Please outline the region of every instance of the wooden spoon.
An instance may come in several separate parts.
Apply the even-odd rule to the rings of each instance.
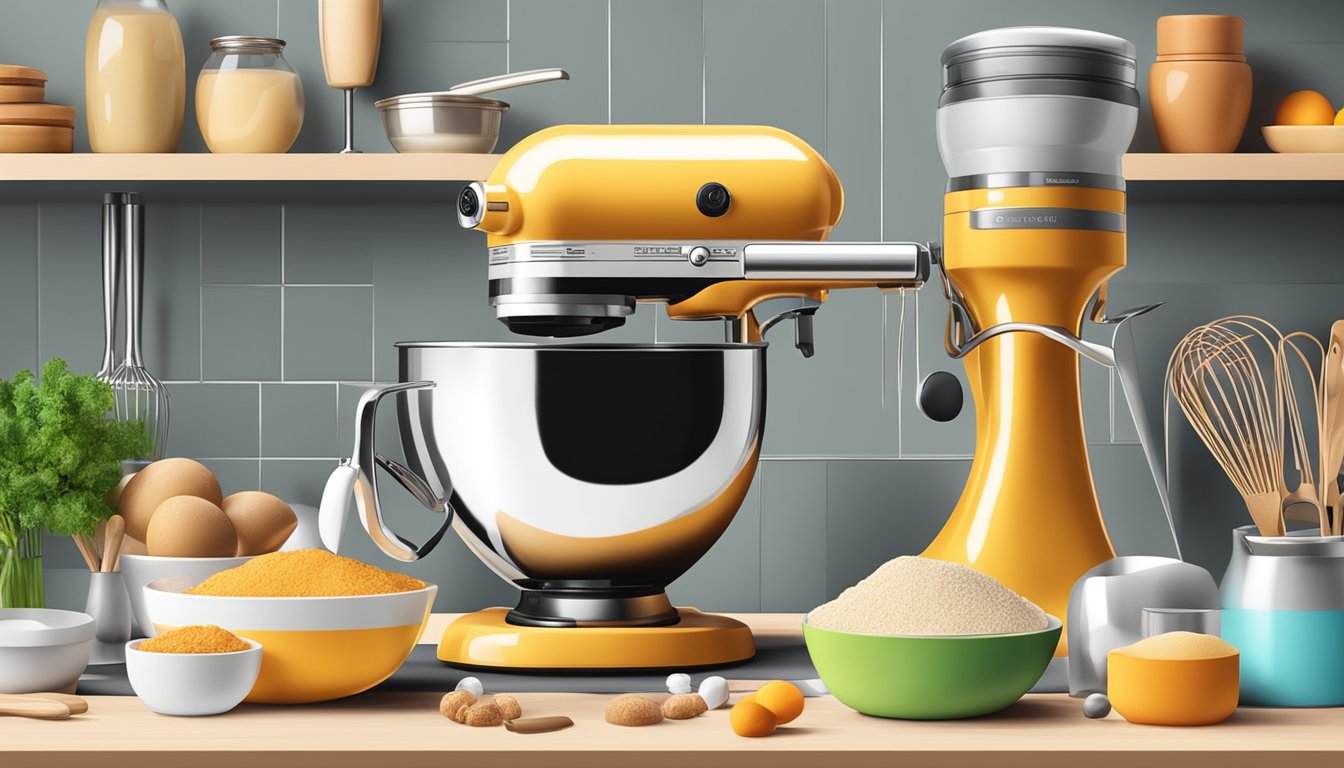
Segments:
[[[1337,477],[1344,460],[1344,320],[1337,320],[1332,324],[1324,372],[1324,423],[1326,449],[1322,459],[1326,497],[1323,501],[1333,507],[1332,533],[1339,536],[1341,528],[1341,492]]]
[[[39,699],[59,702],[65,705],[69,710],[71,715],[79,715],[88,712],[89,706],[86,699],[77,695],[55,692],[42,692],[38,693],[17,695],[24,698]]]
[[[4,715],[51,720],[68,719],[71,715],[71,710],[63,703],[49,699],[23,696],[0,696],[0,715]]]
[[[1261,536],[1282,536],[1285,532],[1283,521],[1283,508],[1280,492],[1276,491],[1261,493],[1243,496],[1251,517]]]
[[[116,567],[124,537],[125,521],[119,514],[115,514],[107,520],[105,525],[104,546],[100,563],[102,572],[113,572]]]

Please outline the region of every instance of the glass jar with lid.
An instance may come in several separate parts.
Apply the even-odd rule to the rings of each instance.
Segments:
[[[301,129],[304,113],[302,81],[284,56],[285,41],[277,38],[250,36],[227,36],[211,40],[212,54],[200,72],[196,93],[196,109],[199,128],[207,146],[213,153],[285,153],[292,146]]]

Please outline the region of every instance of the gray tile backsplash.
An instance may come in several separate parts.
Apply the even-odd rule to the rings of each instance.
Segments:
[[[388,0],[377,81],[356,94],[356,145],[367,152],[389,152],[374,100],[524,68],[565,66],[572,81],[511,91],[499,152],[538,128],[562,122],[770,123],[795,132],[825,154],[846,186],[846,209],[836,239],[938,239],[945,177],[933,136],[941,47],[958,36],[997,25],[1061,24],[1100,28],[1136,42],[1144,92],[1157,16],[1191,9],[1174,1],[960,0]],[[261,487],[297,503],[317,505],[327,474],[353,441],[353,407],[368,385],[397,378],[396,341],[421,339],[514,340],[488,308],[482,239],[457,228],[448,209],[431,204],[208,203],[152,198],[147,210],[145,353],[150,368],[170,383],[173,417],[168,453],[205,459],[228,492]],[[919,383],[931,370],[964,371],[942,351],[946,307],[936,284],[904,300],[870,291],[835,292],[816,318],[817,356],[805,360],[794,350],[788,325],[772,333],[765,456],[746,503],[718,545],[670,589],[677,601],[712,610],[807,610],[897,554],[918,552],[933,537],[961,492],[975,444],[972,409],[948,424],[930,423],[914,406]],[[1223,314],[1252,311],[1322,336],[1339,311],[1340,281],[1327,272],[1344,233],[1337,188],[1287,197],[1266,185],[1231,202],[1209,192],[1135,183],[1130,190],[1129,266],[1114,279],[1112,304],[1168,303],[1135,325],[1148,415],[1161,434],[1161,374],[1171,347],[1190,326]],[[59,355],[83,371],[97,368],[102,347],[97,204],[0,204],[0,376]],[[1245,15],[1256,96],[1243,150],[1264,151],[1258,130],[1285,91],[1308,86],[1344,99],[1344,5],[1303,0],[1240,1],[1217,3],[1216,11]],[[315,0],[170,0],[188,45],[189,93],[215,35],[279,33],[305,84],[306,122],[294,152],[331,152],[342,144],[342,99],[322,74]],[[1120,552],[1166,554],[1174,550],[1124,402],[1106,370],[1083,364],[1083,410],[1098,495],[1113,541]],[[82,38],[93,3],[0,1],[0,59],[42,67],[49,73],[48,100],[82,106]],[[1185,555],[1219,573],[1226,559],[1227,529],[1245,518],[1244,505],[1178,416],[1173,414],[1171,485]],[[512,591],[451,536],[429,560],[403,568],[441,584],[439,609],[458,611],[511,600]],[[641,306],[633,319],[600,341],[718,340],[719,324],[670,322],[661,306]],[[52,605],[82,607],[85,584],[74,549],[51,539],[48,586]],[[389,515],[413,538],[437,522],[406,494],[386,483]],[[349,553],[389,567],[353,518],[346,537]],[[379,421],[379,449],[399,456],[392,400]],[[1154,151],[1152,121],[1145,107],[1133,149]],[[181,150],[203,151],[189,106]],[[88,150],[81,118],[76,149]]]

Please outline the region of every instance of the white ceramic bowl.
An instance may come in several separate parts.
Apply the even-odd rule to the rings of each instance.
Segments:
[[[245,638],[258,641],[265,647],[265,665],[246,701],[254,703],[306,703],[336,699],[362,692],[387,679],[401,666],[417,643],[431,610],[437,586],[430,584],[419,590],[375,595],[312,597],[233,597],[184,594],[193,584],[191,579],[173,578],[152,582],[145,590],[146,607],[159,632],[187,625],[215,624]]]
[[[1263,126],[1262,134],[1271,150],[1278,153],[1344,153],[1344,125],[1314,126],[1281,126]]]
[[[245,699],[257,679],[261,668],[262,648],[256,641],[244,639],[251,647],[247,650],[227,653],[193,654],[148,652],[138,649],[143,640],[133,640],[126,645],[127,676],[133,690],[146,706],[159,714],[182,716],[200,716],[220,714],[230,711]]]
[[[96,627],[94,619],[85,613],[51,609],[0,609],[0,693],[9,694],[40,692],[73,692],[73,687],[88,664]]]
[[[249,561],[252,557],[208,558],[157,557],[152,556],[123,554],[120,563],[135,620],[139,630],[139,636],[152,637],[156,634],[145,607],[144,587],[151,582],[168,577],[185,577],[197,584],[218,572],[239,566]]]

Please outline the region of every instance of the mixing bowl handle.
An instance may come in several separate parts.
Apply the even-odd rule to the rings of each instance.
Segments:
[[[448,529],[454,516],[445,492],[436,492],[425,480],[408,468],[378,453],[375,446],[377,402],[388,395],[435,387],[434,382],[420,380],[370,389],[363,394],[356,408],[356,431],[352,459],[343,460],[329,478],[319,515],[323,543],[334,552],[339,546],[351,495],[355,498],[361,523],[372,539],[386,555],[402,561],[415,561],[427,554],[436,546]],[[422,545],[417,545],[393,532],[385,523],[381,508],[377,479],[378,466],[389,472],[430,511],[444,513],[444,519],[433,535]]]

